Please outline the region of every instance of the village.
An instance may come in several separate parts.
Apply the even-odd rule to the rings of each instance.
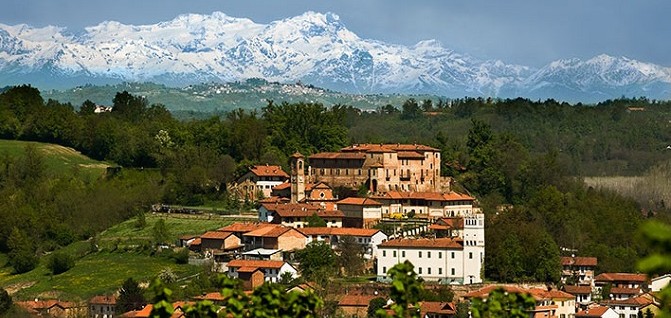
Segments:
[[[457,317],[458,303],[476,299],[486,299],[493,290],[501,288],[510,293],[531,294],[537,306],[528,313],[531,318],[550,317],[565,318],[584,317],[625,318],[652,317],[660,311],[659,291],[671,281],[671,275],[652,277],[638,273],[597,273],[598,259],[589,255],[571,255],[561,257],[561,283],[556,286],[530,282],[525,284],[496,284],[483,277],[486,261],[485,218],[477,199],[468,194],[452,191],[451,180],[440,173],[441,155],[438,149],[423,145],[409,144],[356,144],[334,152],[317,153],[307,157],[297,152],[290,158],[290,171],[286,172],[280,166],[257,165],[229,186],[229,190],[245,200],[258,202],[257,220],[235,223],[200,235],[175,238],[177,246],[186,247],[190,250],[190,261],[210,264],[213,271],[241,280],[244,291],[250,291],[267,282],[276,283],[300,277],[301,272],[294,256],[314,242],[324,242],[339,254],[341,241],[355,241],[360,247],[366,270],[375,276],[369,287],[357,285],[342,291],[337,306],[346,317],[366,317],[371,299],[387,296],[383,286],[391,281],[386,273],[395,265],[409,260],[426,286],[450,286],[455,295],[453,300],[420,302],[421,317]],[[127,317],[148,317],[152,306],[118,315],[115,311],[116,295],[99,295],[91,299],[85,307],[66,302],[37,300],[17,303],[32,312],[67,317],[85,312],[92,318]],[[182,307],[189,301],[205,299],[221,305],[223,298],[219,293],[208,293],[197,298],[174,303],[176,317],[183,317]],[[319,288],[318,284],[307,281],[287,289],[301,291]],[[349,188],[355,196],[337,197],[335,188]],[[323,222],[322,226],[313,226],[315,217]]]

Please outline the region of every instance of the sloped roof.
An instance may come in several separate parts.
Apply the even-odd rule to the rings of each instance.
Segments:
[[[424,145],[414,144],[354,144],[354,145],[340,149],[344,152],[388,152],[411,151],[431,151],[435,152],[439,151],[439,149]]]
[[[243,233],[253,231],[262,228],[276,226],[276,225],[265,222],[237,222],[221,228],[217,231],[226,232]]]
[[[232,260],[227,264],[227,267],[241,268],[256,269],[263,269],[267,268],[278,269],[282,267],[285,263],[284,261],[270,260],[245,260],[238,259]]]
[[[353,153],[333,152],[321,152],[323,153],[318,153],[314,154],[309,157],[310,160],[317,159],[344,159],[365,160],[366,156],[364,153]]]
[[[232,232],[214,231],[209,231],[201,235],[201,242],[203,238],[204,239],[218,239],[223,240],[234,234]]]
[[[348,228],[326,227],[305,227],[296,229],[306,235],[328,235],[347,236],[370,237],[381,231],[378,229]]]
[[[606,306],[602,306],[598,306],[592,307],[582,311],[580,311],[576,313],[576,317],[586,317],[584,318],[593,317],[602,317],[610,308]]]
[[[591,286],[583,286],[565,285],[563,288],[565,292],[575,295],[582,294],[591,294],[592,290]]]
[[[504,289],[507,293],[529,294],[537,300],[543,299],[537,295],[531,294],[529,290],[524,289],[517,286],[503,285],[489,285],[478,290],[470,292],[464,295],[465,298],[478,298],[483,299],[488,297],[491,292],[495,290],[500,288]]]
[[[647,274],[621,273],[603,273],[595,276],[595,281],[610,282],[620,281],[629,282],[638,282],[642,283],[647,281]]]
[[[597,258],[595,257],[561,257],[561,262],[562,266],[597,266]]]
[[[403,238],[399,239],[394,239],[386,241],[377,246],[382,247],[397,247],[420,248],[420,247],[427,248],[438,248],[459,249],[463,249],[463,242],[461,239],[447,238],[437,238],[433,239],[423,238],[416,239],[408,238]]]
[[[413,151],[399,151],[397,155],[399,159],[424,159],[424,155],[421,154]]]
[[[289,178],[289,175],[283,170],[281,166],[271,165],[256,165],[251,168],[250,171],[257,176],[262,177],[278,177]]]
[[[344,199],[337,202],[336,201],[337,204],[350,205],[371,206],[379,206],[383,205],[381,203],[369,198],[349,197]]]
[[[475,199],[472,197],[467,195],[454,192],[443,193],[437,192],[413,192],[389,191],[377,196],[373,196],[373,198],[378,199],[392,199],[399,200],[418,199],[432,201],[472,201]]]
[[[107,305],[115,305],[116,303],[116,297],[112,295],[98,295],[91,298],[88,303],[90,304]]]
[[[424,318],[427,314],[448,315],[456,315],[456,307],[454,303],[450,302],[441,302],[425,301],[420,303],[420,316]]]

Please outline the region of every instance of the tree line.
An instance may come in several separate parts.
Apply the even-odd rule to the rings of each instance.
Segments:
[[[49,249],[81,237],[86,237],[109,225],[132,216],[156,202],[195,205],[211,200],[230,200],[225,185],[246,171],[251,163],[286,165],[290,155],[297,151],[307,155],[321,151],[334,151],[353,143],[422,143],[442,149],[443,173],[455,179],[456,189],[476,195],[487,216],[487,277],[503,281],[537,280],[558,281],[560,248],[575,250],[581,255],[597,256],[602,271],[633,271],[633,262],[623,261],[639,258],[646,250],[630,234],[644,218],[637,203],[612,193],[585,187],[579,177],[586,174],[637,174],[666,158],[665,148],[671,133],[666,127],[671,104],[642,98],[610,100],[591,106],[523,99],[494,100],[469,98],[420,102],[410,99],[398,108],[391,105],[369,112],[344,105],[324,106],[320,104],[267,102],[263,108],[253,111],[236,110],[223,115],[185,121],[176,120],[164,105],[150,104],[146,98],[122,92],[116,94],[111,113],[94,113],[95,105],[88,101],[77,107],[52,100],[43,101],[38,90],[29,86],[18,86],[0,93],[0,138],[50,142],[72,147],[93,158],[113,162],[125,168],[119,177],[86,182],[77,176],[57,177],[45,175],[38,155],[27,149],[24,160],[1,157],[0,188],[11,200],[0,202],[0,212],[9,220],[0,226],[0,249],[4,251]],[[11,248],[8,243],[13,232],[18,239],[29,233],[38,233],[37,246]],[[105,215],[106,223],[87,222],[101,215]]]

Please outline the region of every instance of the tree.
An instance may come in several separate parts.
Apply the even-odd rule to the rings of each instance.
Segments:
[[[327,225],[326,221],[325,221],[320,217],[318,216],[316,212],[310,216],[306,217],[306,221],[307,221],[309,227],[326,227]]]
[[[331,247],[326,243],[322,241],[314,241],[310,243],[303,249],[296,252],[296,258],[298,261],[302,276],[308,281],[313,280],[324,283],[328,280],[329,277],[336,273],[337,257]]]
[[[51,271],[53,275],[57,275],[65,272],[72,268],[75,264],[75,260],[70,254],[63,252],[56,252],[49,258],[47,264],[47,268]]]
[[[369,303],[367,313],[367,317],[370,318],[376,317],[376,313],[379,309],[383,309],[386,304],[386,300],[381,297],[377,297],[372,299]]]
[[[13,302],[11,297],[5,289],[0,288],[0,315],[1,315],[8,311],[11,307]]]
[[[84,115],[93,114],[96,108],[96,104],[93,102],[87,99],[88,100],[84,101],[80,107],[79,112],[80,115]]]
[[[535,301],[533,297],[527,294],[510,293],[506,292],[502,287],[491,292],[488,296],[486,300],[478,299],[474,299],[471,309],[473,318],[525,318],[529,317],[529,310],[532,310],[535,306]]]
[[[387,274],[392,278],[390,297],[393,302],[390,308],[394,315],[388,315],[384,309],[379,309],[376,313],[378,317],[397,318],[420,318],[420,312],[417,304],[421,299],[423,291],[422,283],[418,280],[417,275],[414,271],[414,265],[407,260],[403,263],[397,264],[390,269]]]
[[[403,103],[402,108],[401,114],[400,118],[404,120],[411,120],[420,118],[422,115],[422,111],[416,100],[412,98],[410,98]]]
[[[24,273],[30,271],[36,267],[38,263],[38,259],[35,253],[33,244],[22,231],[15,227],[14,227],[8,239],[8,246],[10,250],[8,263],[13,267],[15,273]]]
[[[128,278],[123,284],[119,292],[119,297],[117,301],[117,308],[118,312],[122,313],[127,312],[133,310],[141,309],[146,303],[144,296],[144,291],[139,285],[137,281],[132,278]]]
[[[152,229],[152,233],[154,240],[157,244],[164,244],[169,243],[171,239],[171,235],[165,223],[164,219],[159,219],[154,225]]]
[[[340,263],[340,267],[344,269],[345,273],[350,276],[354,276],[362,274],[365,268],[363,253],[363,246],[357,242],[355,238],[351,236],[343,236],[338,243],[338,249],[340,252],[340,256],[338,259]]]

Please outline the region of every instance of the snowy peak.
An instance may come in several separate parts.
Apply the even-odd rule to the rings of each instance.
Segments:
[[[311,12],[262,25],[246,18],[231,17],[221,12],[206,14],[184,14],[167,21],[144,25],[129,25],[112,20],[85,28],[81,34],[69,34],[66,29],[54,26],[36,28],[26,25],[0,25],[0,86],[27,83],[47,88],[66,87],[90,83],[111,83],[119,81],[149,81],[178,86],[211,81],[223,82],[259,78],[281,82],[302,82],[340,91],[362,93],[429,93],[450,96],[470,95],[508,97],[519,96],[587,101],[624,95],[671,99],[671,69],[622,57],[615,57],[603,54],[583,61],[575,58],[558,60],[538,69],[496,60],[481,61],[466,54],[454,52],[436,40],[423,40],[412,46],[397,45],[361,38],[347,28],[336,14]]]

